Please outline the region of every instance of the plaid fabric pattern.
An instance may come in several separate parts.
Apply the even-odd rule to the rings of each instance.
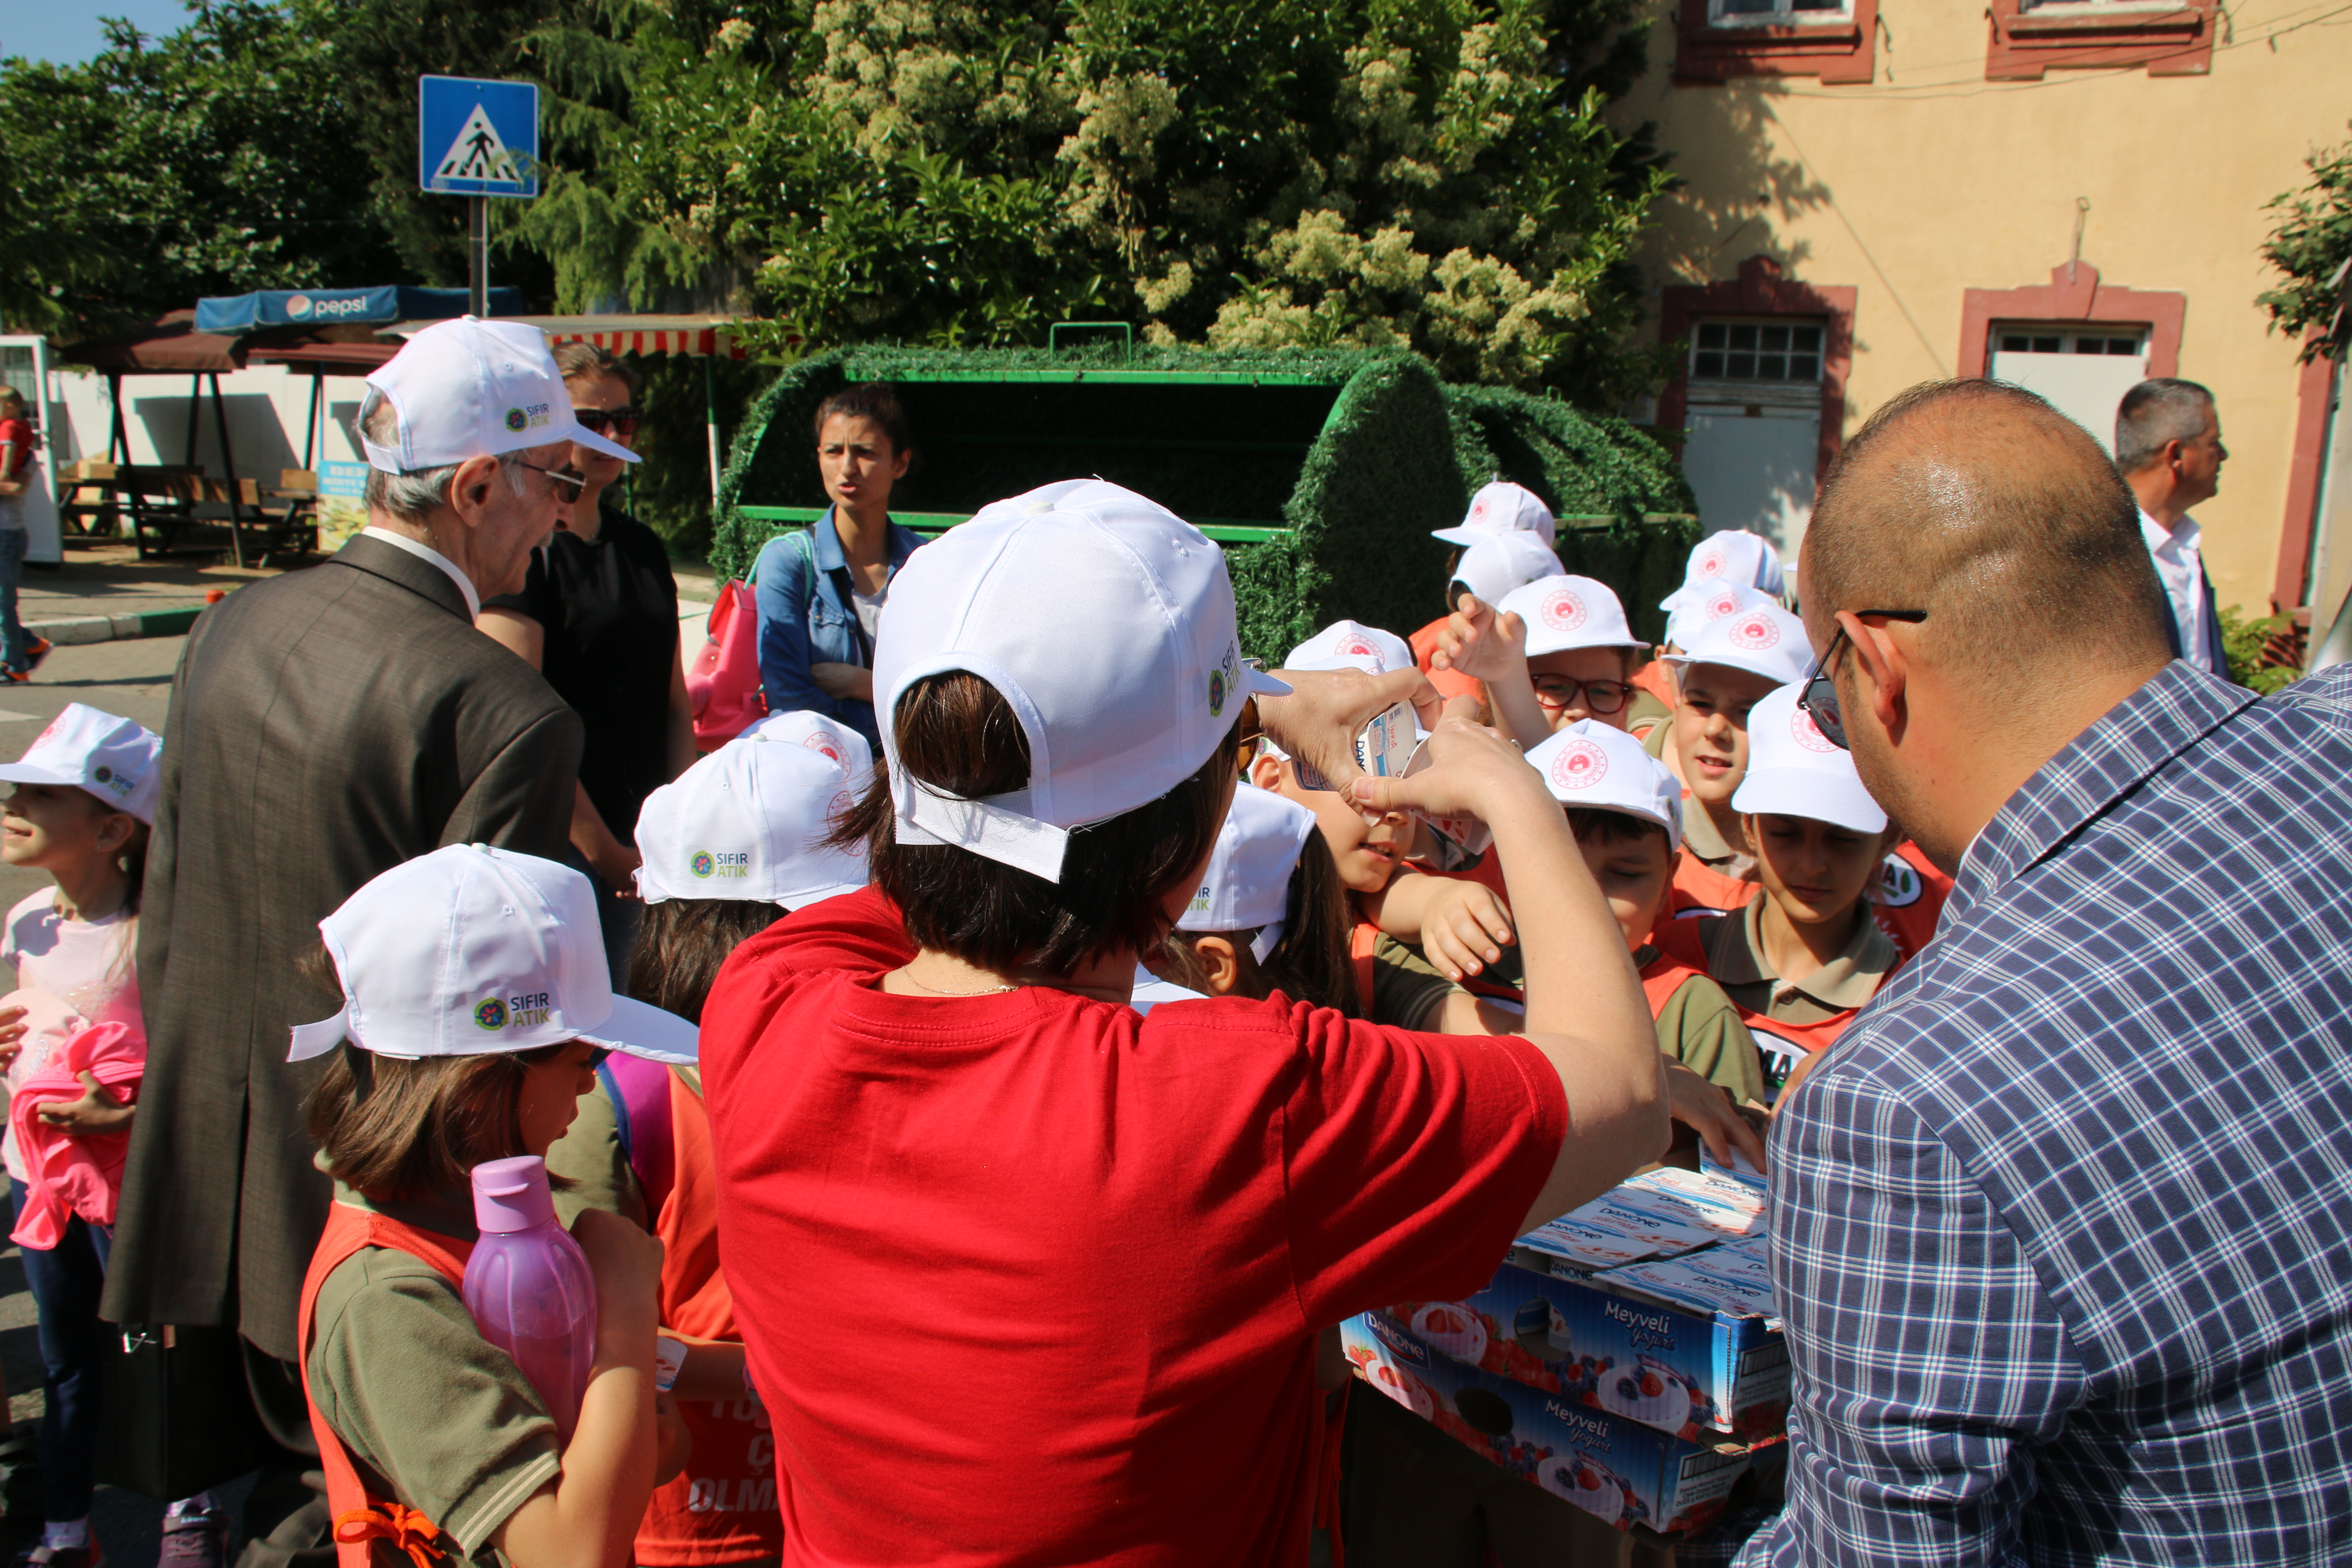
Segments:
[[[1794,1358],[1790,1500],[1777,1529],[1749,1542],[1742,1564],[2287,1563],[2352,1559],[2352,667],[2330,671],[2265,701],[2176,661],[2053,759],[2003,807],[1968,854],[1935,942],[1882,991],[1778,1119],[1772,1137],[1773,1272]]]

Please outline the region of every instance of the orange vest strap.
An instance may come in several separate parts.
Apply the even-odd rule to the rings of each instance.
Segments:
[[[1701,969],[1678,961],[1675,956],[1663,952],[1639,972],[1648,1005],[1654,1020],[1671,997],[1687,982],[1701,975]]]
[[[338,1568],[369,1568],[374,1540],[383,1540],[406,1552],[416,1568],[425,1568],[443,1556],[440,1528],[425,1515],[395,1500],[370,1496],[345,1446],[311,1400],[310,1414],[334,1522]],[[371,1247],[404,1251],[430,1264],[455,1287],[460,1285],[473,1243],[416,1228],[383,1215],[336,1202],[313,1256],[299,1300],[298,1330],[308,1397],[308,1364],[317,1297],[327,1278],[346,1259]]]
[[[1377,926],[1367,921],[1360,921],[1352,930],[1350,940],[1350,958],[1354,971],[1361,1012],[1365,1019],[1371,1020],[1374,1016],[1374,994],[1375,963],[1373,955],[1381,933]]]

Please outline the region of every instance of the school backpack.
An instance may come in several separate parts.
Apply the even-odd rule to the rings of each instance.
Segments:
[[[767,713],[758,659],[758,617],[756,603],[749,587],[740,580],[730,580],[722,586],[709,618],[706,642],[685,674],[693,715],[697,746],[709,752],[727,743]]]

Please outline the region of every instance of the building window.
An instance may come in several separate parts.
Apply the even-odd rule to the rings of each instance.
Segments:
[[[2220,0],[1990,0],[1987,79],[1997,80],[2041,79],[2048,69],[2145,67],[2150,76],[2200,75],[2210,70]]]
[[[2044,326],[2003,325],[1995,327],[1995,351],[2002,354],[2026,353],[2050,354],[2069,353],[2145,358],[2147,333],[2145,328],[2118,329],[2111,328],[2084,331]]]
[[[1987,375],[2029,389],[2084,426],[2110,451],[2117,407],[2125,393],[2148,375],[2149,328],[2137,323],[2098,325],[2063,322],[2011,322],[1996,324],[1990,332]]]
[[[1790,26],[1815,23],[1849,23],[1852,16],[1852,0],[1709,0],[1709,22],[1717,26]]]
[[[1698,323],[1694,337],[1690,374],[1691,380],[1817,384],[1821,378],[1823,328],[1819,325],[1793,324],[1786,321],[1710,321]]]

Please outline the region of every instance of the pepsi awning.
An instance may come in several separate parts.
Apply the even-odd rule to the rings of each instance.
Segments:
[[[194,323],[196,331],[232,334],[268,327],[316,327],[349,323],[388,323],[405,321],[449,319],[464,314],[469,302],[468,289],[404,285],[384,285],[362,289],[260,291],[232,297],[207,297],[197,301]],[[520,289],[496,286],[488,290],[488,307],[492,316],[516,316],[527,308]]]

